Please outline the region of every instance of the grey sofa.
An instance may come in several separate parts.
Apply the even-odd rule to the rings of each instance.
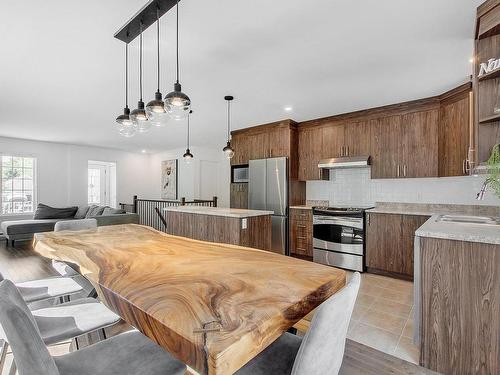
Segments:
[[[78,219],[73,216],[68,218],[40,219],[17,220],[13,221],[5,221],[1,223],[0,228],[8,243],[14,245],[14,241],[27,240],[32,240],[34,233],[48,232],[53,231],[56,222],[66,220],[73,220]],[[117,225],[121,224],[138,223],[139,221],[139,215],[135,213],[105,214],[90,216],[86,216],[86,218],[95,218],[98,226]]]

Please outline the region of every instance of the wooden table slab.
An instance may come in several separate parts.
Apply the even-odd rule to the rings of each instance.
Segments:
[[[260,250],[230,245],[206,242],[168,235],[140,225],[103,226],[93,230],[36,234],[34,242],[36,251],[46,257],[75,263],[96,288],[102,301],[129,323],[201,374],[232,374],[269,345],[286,330],[345,285],[345,271]]]

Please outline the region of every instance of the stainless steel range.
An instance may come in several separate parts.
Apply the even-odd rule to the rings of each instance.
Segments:
[[[370,207],[313,207],[313,258],[314,262],[363,272],[365,264],[364,260],[365,248],[365,229],[364,211]]]

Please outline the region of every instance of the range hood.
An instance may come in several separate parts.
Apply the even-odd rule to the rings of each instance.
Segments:
[[[353,168],[358,168],[369,167],[370,163],[370,156],[358,156],[354,157],[344,157],[325,159],[319,161],[318,168],[323,169],[330,169]]]

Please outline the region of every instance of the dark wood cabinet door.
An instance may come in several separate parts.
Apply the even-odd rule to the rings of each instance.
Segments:
[[[386,178],[396,178],[401,176],[401,165],[399,152],[401,139],[401,116],[397,115],[373,120],[370,121],[371,141],[372,146],[371,149],[371,179]]]
[[[402,231],[401,242],[402,240],[401,248],[403,253],[402,258],[403,262],[401,271],[399,272],[402,274],[407,275],[413,278],[414,272],[414,245],[415,231],[426,222],[429,218],[429,216],[413,215],[402,215]]]
[[[461,176],[466,175],[465,164],[468,157],[469,143],[469,93],[467,92],[454,100],[442,103],[440,110],[439,126],[438,167],[440,177],[455,176]]]
[[[367,156],[371,155],[371,146],[370,121],[363,121],[361,122],[348,123],[344,128],[344,141],[347,153],[347,156]]]
[[[233,208],[248,209],[248,183],[231,183],[230,188],[230,207]]]
[[[367,220],[366,247],[366,267],[389,273],[400,273],[403,264],[401,244],[402,226],[402,215],[396,214],[381,214],[367,213]]]
[[[317,180],[321,179],[320,171],[318,167],[318,164],[322,157],[321,149],[322,145],[322,128],[318,127],[312,127],[305,129],[299,129],[298,140],[299,176],[299,180],[303,181],[312,180]]]
[[[245,133],[238,133],[233,135],[232,136],[231,141],[231,145],[234,150],[234,155],[231,161],[231,165],[241,165],[248,164],[249,156],[248,142]]]
[[[265,131],[261,131],[263,132],[249,133],[247,136],[247,143],[249,151],[249,160],[258,159],[262,159],[270,157],[269,140],[269,133]]]
[[[439,111],[436,109],[434,110],[410,113],[402,116],[401,127],[401,138],[399,154],[400,176],[405,178],[420,177],[438,177],[438,133]]]
[[[291,153],[291,131],[289,126],[279,126],[275,129],[271,129],[268,133],[269,157],[289,157]]]
[[[334,158],[342,156],[342,149],[345,143],[344,140],[344,125],[331,125],[323,127],[321,141],[317,146],[321,148],[320,154],[322,159],[329,158]]]
[[[290,253],[292,254],[310,257],[313,257],[313,240],[312,235],[313,227],[312,210],[308,209],[290,209],[290,234],[289,245]]]

